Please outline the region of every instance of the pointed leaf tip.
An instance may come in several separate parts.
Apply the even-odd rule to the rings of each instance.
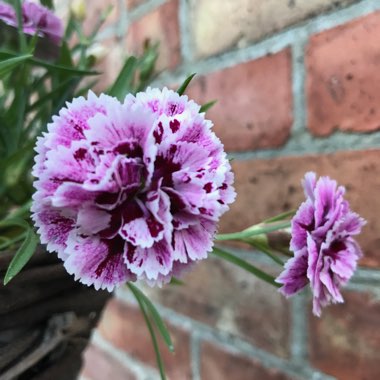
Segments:
[[[177,92],[179,95],[183,95],[185,92],[192,79],[193,79],[196,74],[195,72],[185,79],[185,80],[182,84],[178,89]]]

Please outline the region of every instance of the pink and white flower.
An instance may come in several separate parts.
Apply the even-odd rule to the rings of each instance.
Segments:
[[[149,89],[144,93],[127,96],[123,104],[108,95],[96,96],[90,92],[87,99],[80,97],[66,105],[48,126],[48,131],[37,141],[34,171],[36,191],[32,208],[34,221],[43,242],[49,251],[56,251],[65,264],[66,269],[84,284],[111,290],[117,285],[134,279],[143,279],[152,285],[160,285],[179,275],[192,263],[205,258],[212,247],[218,221],[235,197],[231,168],[220,141],[211,130],[213,124],[206,119],[196,103],[170,90]]]
[[[360,233],[362,228],[365,224],[365,220],[351,210],[348,201],[344,198],[345,190],[344,186],[338,186],[336,182],[328,177],[321,177],[317,180],[316,174],[312,172],[307,172],[303,182],[306,201],[302,203],[292,221],[290,249],[294,252],[294,256],[288,260],[283,271],[276,281],[283,285],[280,289],[281,293],[288,297],[297,293],[309,283],[313,294],[313,313],[320,317],[322,307],[332,303],[342,303],[343,298],[339,289],[346,284],[353,275],[362,252],[354,237]]]

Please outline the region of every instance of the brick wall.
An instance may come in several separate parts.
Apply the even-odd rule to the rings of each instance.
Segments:
[[[156,85],[176,86],[191,72],[199,73],[187,93],[201,103],[214,99],[220,100],[208,114],[227,149],[235,159],[232,165],[236,174],[237,201],[221,222],[221,232],[238,230],[264,218],[298,206],[303,197],[299,181],[307,169],[330,175],[346,186],[353,207],[369,221],[361,238],[365,256],[355,277],[344,293],[346,304],[327,308],[320,319],[311,316],[310,294],[304,293],[288,302],[273,289],[229,264],[213,259],[200,263],[186,278],[187,285],[147,291],[156,302],[172,333],[177,353],[173,355],[162,348],[169,378],[174,380],[273,379],[320,379],[367,380],[380,378],[380,291],[379,212],[380,164],[380,2],[376,0],[166,0],[93,1],[91,14],[110,3],[118,3],[111,19],[102,31],[100,38],[110,50],[101,66],[106,73],[102,86],[111,80],[124,52],[138,52],[145,39],[160,40],[161,46]],[[158,379],[154,354],[143,319],[127,290],[121,289],[110,303],[86,353],[82,378],[90,380],[117,379]],[[271,263],[254,252],[235,251],[246,259],[253,258],[272,272]]]

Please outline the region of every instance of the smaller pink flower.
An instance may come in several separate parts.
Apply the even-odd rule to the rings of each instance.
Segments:
[[[59,45],[63,36],[63,26],[61,20],[52,12],[48,8],[44,7],[39,4],[30,1],[26,1],[22,4],[23,30],[25,34],[34,35],[37,33],[40,37],[45,37],[49,39],[55,44]],[[18,24],[16,10],[10,5],[0,0],[0,20],[13,27],[17,28]]]
[[[59,44],[62,38],[63,34],[63,26],[61,20],[52,12],[48,8],[44,7],[39,4],[29,1],[25,1],[22,6],[23,18],[23,29],[26,34],[34,35],[37,32],[41,36],[45,36],[56,44]]]
[[[303,185],[306,197],[306,201],[302,203],[292,221],[290,249],[294,252],[294,257],[288,260],[283,271],[276,281],[283,285],[279,290],[287,297],[294,295],[310,283],[313,294],[313,313],[319,317],[321,313],[321,308],[331,303],[343,302],[343,298],[340,292],[340,288],[347,283],[354,273],[358,260],[362,255],[361,250],[353,236],[358,235],[366,222],[357,214],[351,211],[349,204],[344,198],[345,188],[337,185],[336,181],[332,180],[328,177],[320,177],[317,182],[315,173],[310,172],[305,175]]]
[[[17,18],[16,13],[13,7],[7,3],[0,1],[0,20],[7,24],[12,26],[16,26],[17,24]]]

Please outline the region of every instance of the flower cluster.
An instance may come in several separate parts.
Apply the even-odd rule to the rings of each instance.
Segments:
[[[63,34],[63,26],[61,20],[52,12],[47,8],[28,0],[23,2],[22,7],[22,15],[23,29],[24,33],[31,35],[37,34],[42,37],[46,37],[56,44],[60,44]],[[9,25],[15,27],[18,25],[17,16],[15,9],[7,3],[0,1],[0,20]]]
[[[280,290],[285,296],[291,296],[306,286],[309,281],[313,294],[313,314],[320,316],[322,307],[330,303],[344,302],[339,288],[346,284],[355,271],[358,260],[362,254],[359,246],[352,236],[359,234],[365,222],[360,216],[351,211],[348,203],[344,198],[345,189],[341,186],[338,187],[336,182],[328,177],[322,177],[317,180],[315,173],[310,172],[305,175],[303,184],[306,200],[301,205],[292,221],[290,249],[294,252],[294,257],[289,259],[282,274],[277,278],[277,282],[283,284]]]
[[[87,98],[76,98],[55,116],[45,135],[38,140],[36,162],[33,173],[37,178],[33,206],[33,217],[42,241],[49,251],[57,251],[67,270],[83,283],[110,290],[116,285],[130,280],[143,279],[152,285],[165,283],[179,274],[195,261],[206,258],[212,247],[218,220],[234,199],[233,175],[222,144],[211,130],[212,123],[204,118],[197,104],[170,90],[149,89],[144,93],[127,96],[122,104],[116,99],[106,95],[95,96],[91,91]]]

